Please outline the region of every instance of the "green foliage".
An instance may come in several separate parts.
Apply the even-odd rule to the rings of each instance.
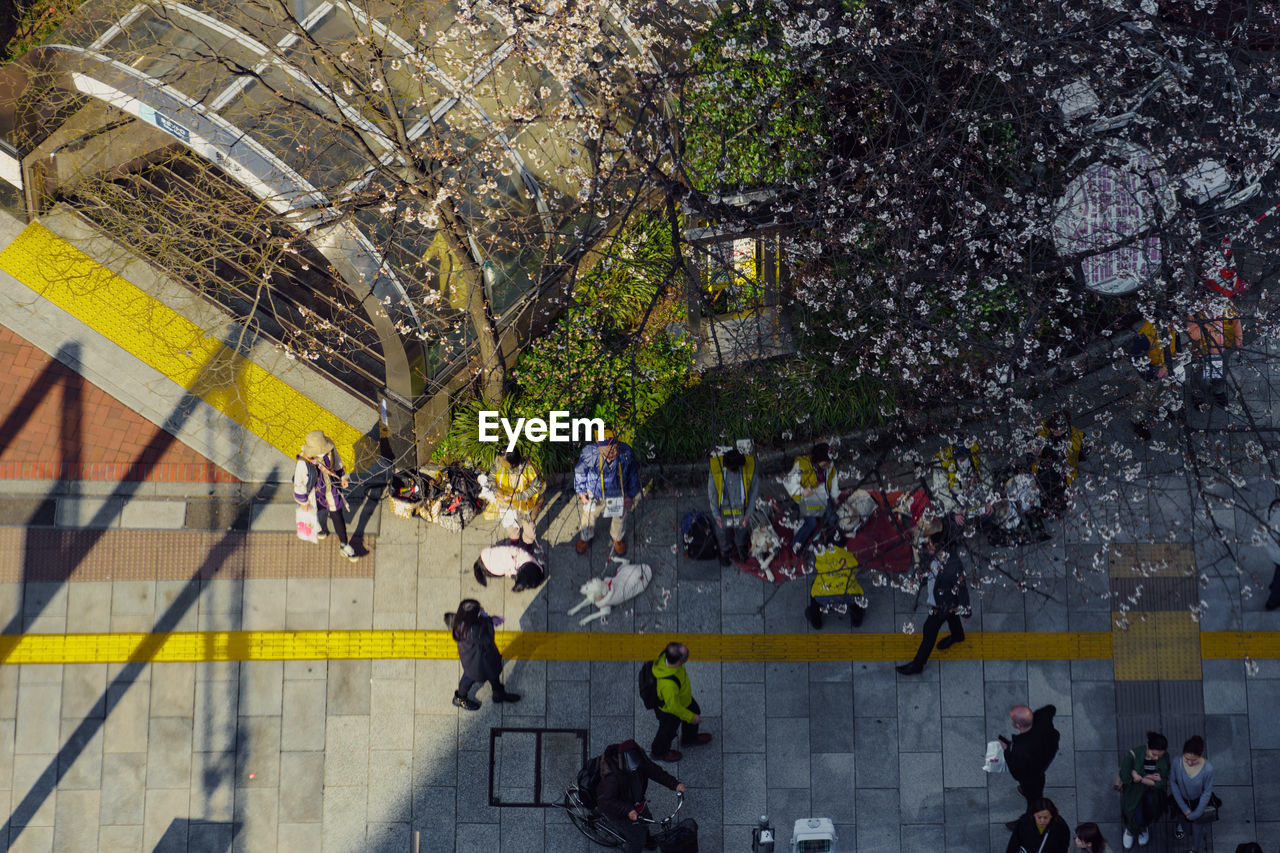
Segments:
[[[514,387],[498,410],[504,418],[546,418],[551,410],[567,410],[574,417],[598,417],[613,425],[622,440],[632,443],[643,458],[673,462],[701,460],[712,445],[748,436],[762,442],[802,439],[879,424],[893,404],[891,392],[822,357],[803,357],[701,375],[693,370],[694,344],[677,324],[685,307],[680,289],[669,286],[673,263],[669,227],[658,218],[643,218],[618,239],[612,262],[600,264],[580,280],[579,297],[548,334],[529,346],[510,373]],[[500,446],[478,441],[479,402],[471,401],[456,409],[447,440],[437,448],[436,459],[465,458],[487,469]],[[580,450],[574,445],[520,442],[520,448],[546,472],[569,469]]]
[[[50,36],[74,14],[81,4],[81,0],[36,0],[27,3],[20,0],[13,6],[17,19],[14,23],[14,34],[0,55],[0,65],[4,65],[20,57]]]
[[[746,8],[721,14],[696,47],[694,72],[683,92],[685,159],[694,183],[707,191],[729,186],[758,186],[809,175],[820,160],[826,137],[826,118],[823,107],[822,82],[810,64],[789,55],[781,40],[775,9],[746,4]]]

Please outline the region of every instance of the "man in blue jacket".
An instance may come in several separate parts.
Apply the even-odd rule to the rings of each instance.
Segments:
[[[574,470],[574,488],[580,499],[582,516],[580,535],[575,546],[578,554],[585,554],[589,550],[596,522],[602,514],[610,520],[610,532],[614,554],[625,555],[624,529],[625,517],[641,489],[638,463],[631,447],[617,440],[613,432],[606,429],[602,439],[583,448]]]

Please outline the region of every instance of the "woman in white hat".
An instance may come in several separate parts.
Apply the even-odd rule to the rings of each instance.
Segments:
[[[296,501],[301,505],[314,504],[319,508],[327,510],[338,538],[340,552],[353,562],[358,559],[354,548],[350,545],[343,513],[344,501],[340,488],[346,488],[349,482],[333,442],[320,429],[308,433],[297,458],[294,477],[294,492]],[[322,538],[328,535],[322,524],[318,536]]]

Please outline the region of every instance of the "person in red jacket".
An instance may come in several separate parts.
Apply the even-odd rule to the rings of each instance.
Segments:
[[[639,821],[641,817],[652,817],[645,801],[648,783],[652,780],[683,795],[685,786],[649,759],[633,739],[614,746],[607,747],[600,762],[600,778],[595,791],[598,809],[626,839],[626,853],[640,853],[648,839],[647,825]]]

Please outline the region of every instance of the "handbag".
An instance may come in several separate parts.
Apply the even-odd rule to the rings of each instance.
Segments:
[[[1219,808],[1223,804],[1215,792],[1210,794],[1209,802],[1196,822],[1199,823],[1211,823],[1219,820]]]
[[[314,503],[298,504],[295,515],[296,531],[299,539],[313,544],[318,543],[318,532],[319,526],[317,509]]]

